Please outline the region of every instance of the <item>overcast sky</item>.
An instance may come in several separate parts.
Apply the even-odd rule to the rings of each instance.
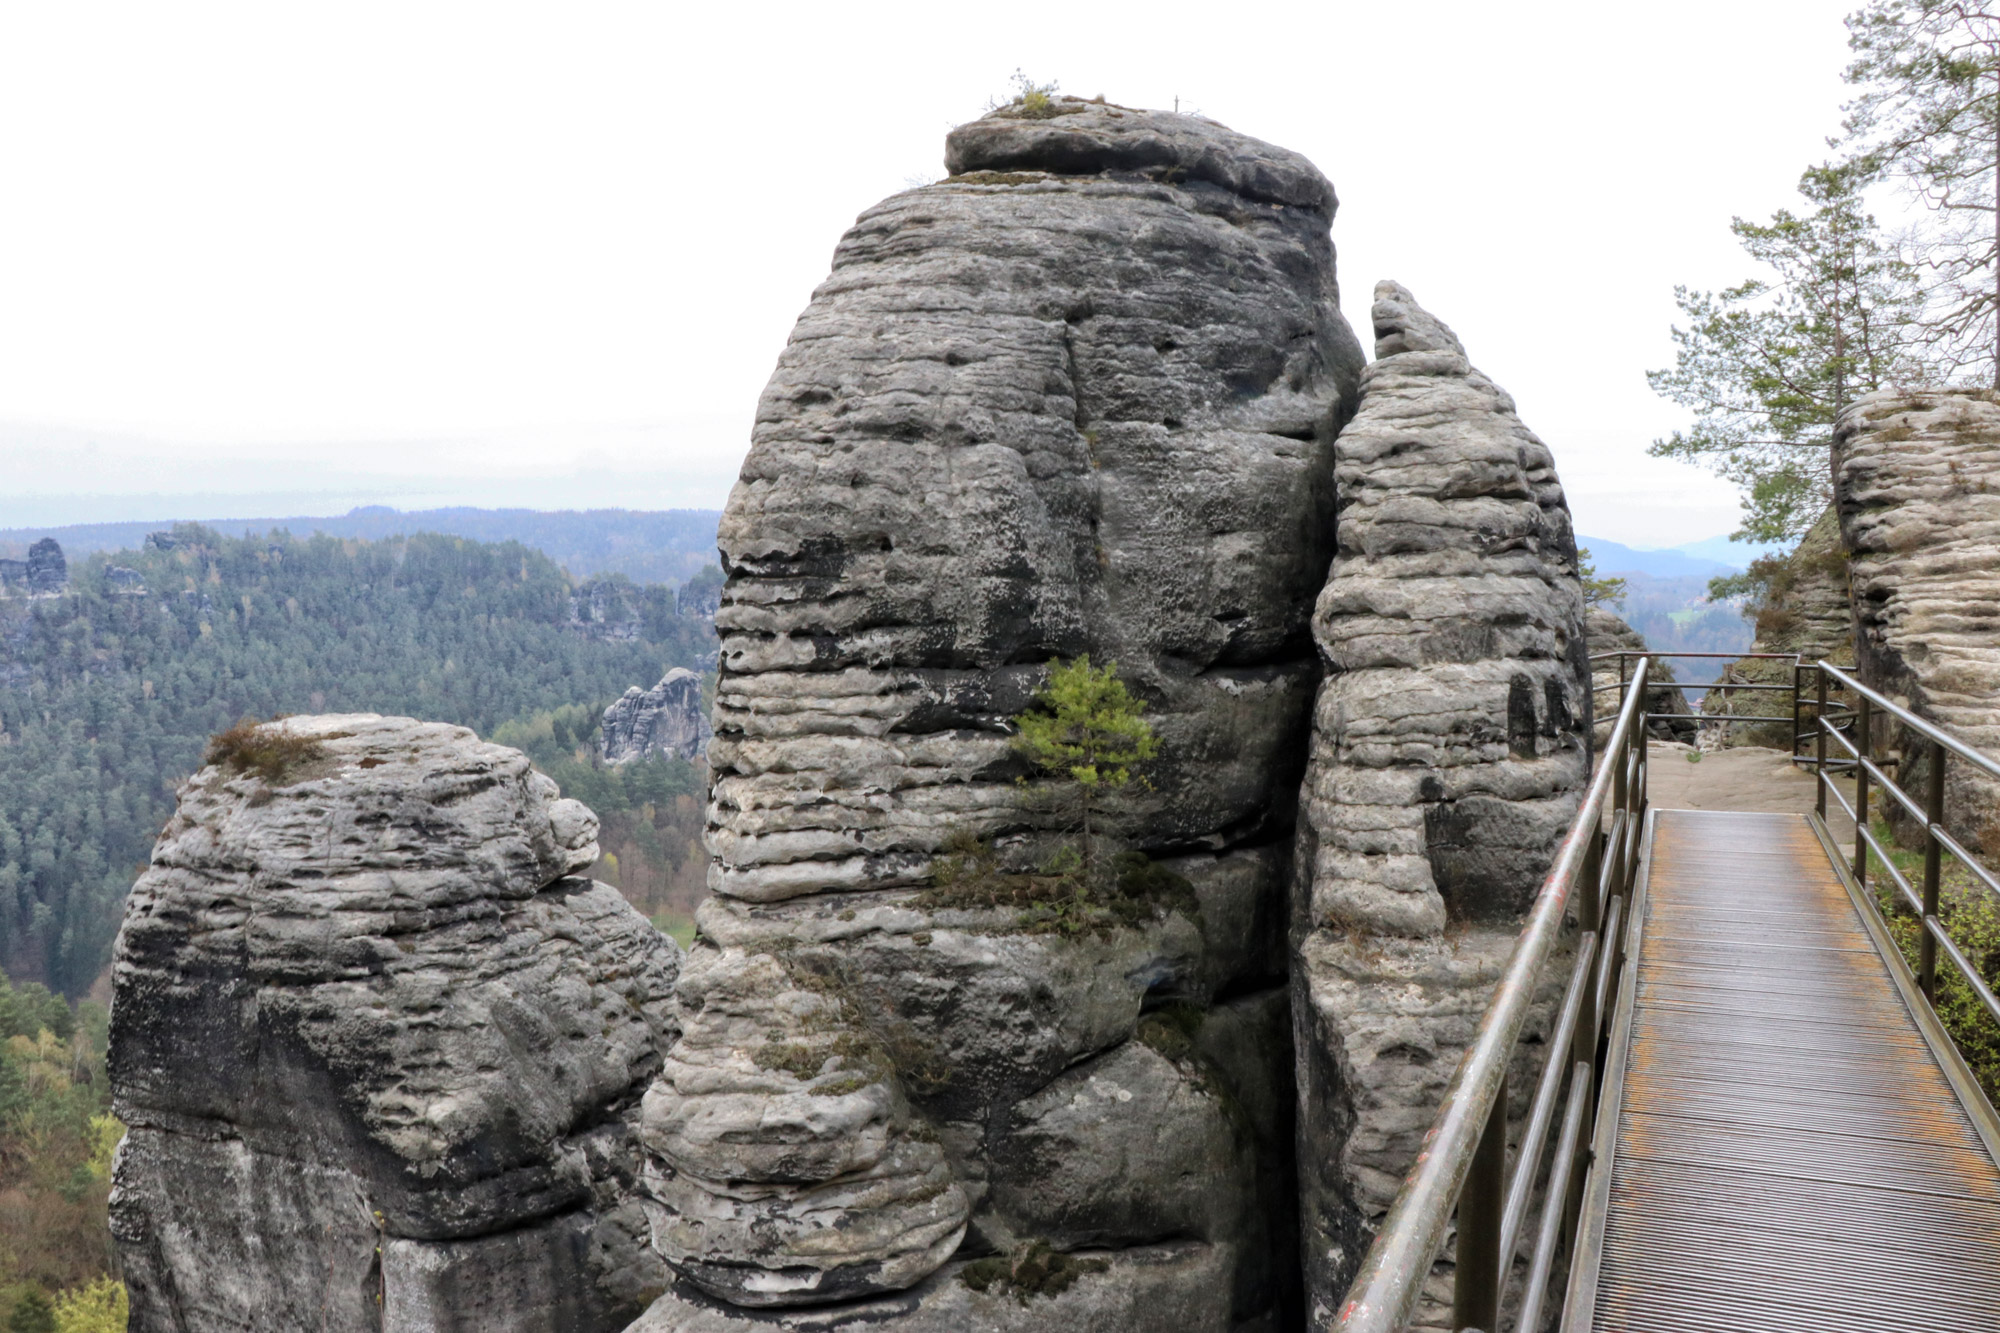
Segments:
[[[950,5],[245,4],[65,3],[0,9],[0,525],[333,511],[363,502],[719,507],[742,459],[756,396],[847,224],[875,199],[942,174],[942,135],[1004,93],[1015,68],[1084,96],[1195,111],[1308,155],[1335,181],[1342,304],[1366,344],[1370,287],[1393,276],[1451,325],[1555,452],[1582,531],[1639,545],[1677,545],[1734,527],[1732,492],[1693,468],[1646,459],[1644,445],[1682,419],[1648,390],[1642,372],[1669,362],[1674,283],[1716,286],[1748,275],[1727,223],[1783,205],[1838,123],[1847,3],[1753,0],[1646,7],[1597,3]]]

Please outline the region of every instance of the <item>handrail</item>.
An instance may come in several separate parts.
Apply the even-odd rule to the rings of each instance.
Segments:
[[[2000,778],[2000,762],[1973,748],[1964,742],[1923,719],[1908,709],[1855,679],[1845,669],[1822,660],[1816,664],[1848,689],[1886,711],[1904,725],[1996,778]]]
[[[1550,1179],[1564,1184],[1548,1191],[1530,1270],[1546,1282],[1554,1246],[1580,1203],[1578,1154],[1587,1151],[1593,1097],[1586,1090],[1595,1079],[1603,999],[1622,954],[1619,921],[1636,862],[1646,783],[1643,688],[1628,691],[1599,767],[1537,896],[1473,1040],[1456,1069],[1413,1166],[1348,1291],[1335,1325],[1343,1333],[1399,1333],[1412,1316],[1455,1209],[1459,1218],[1453,1328],[1493,1330],[1514,1255],[1555,1102],[1565,1081],[1571,1085]],[[1566,1065],[1565,1077],[1543,1075],[1509,1190],[1505,1178],[1507,1069],[1581,878],[1587,884],[1576,905],[1584,937],[1578,941],[1577,968],[1595,983],[1569,986],[1546,1059]],[[1542,1294],[1532,1289],[1525,1299],[1538,1309]],[[1648,659],[1641,657],[1637,677],[1643,682]],[[1545,1215],[1550,1207],[1559,1210],[1556,1226]],[[1600,830],[1609,809],[1610,837]]]
[[[1857,885],[1866,891],[1871,852],[1895,888],[1898,900],[1919,919],[1917,976],[1918,988],[1935,1012],[1937,955],[1941,950],[1994,1020],[2000,1021],[2000,1000],[1949,934],[1940,914],[1942,857],[1949,853],[1989,890],[2000,894],[2000,878],[1983,865],[1944,826],[1947,756],[2000,779],[2000,763],[1823,659],[1815,665],[1819,673],[1819,702],[1814,726],[1815,756],[1806,761],[1814,767],[1818,810],[1824,818],[1829,797],[1852,819],[1855,830],[1852,871]],[[1921,893],[1910,883],[1869,828],[1868,794],[1871,781],[1882,788],[1924,832],[1924,869]],[[1885,772],[1873,753],[1874,710],[1879,708],[1906,730],[1930,743],[1923,805]],[[1853,722],[1854,737],[1851,741],[1828,713],[1826,698],[1829,677],[1860,700],[1843,720]],[[1856,797],[1851,805],[1828,776],[1833,767],[1854,773]],[[1828,738],[1850,755],[1852,760],[1828,759]],[[1908,764],[1896,764],[1899,778],[1907,774]],[[1874,897],[1864,892],[1862,898],[1873,904]]]

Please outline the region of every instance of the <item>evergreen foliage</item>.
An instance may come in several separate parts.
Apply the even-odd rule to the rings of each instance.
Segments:
[[[1615,604],[1621,601],[1626,594],[1628,586],[1627,580],[1621,577],[1598,576],[1589,548],[1579,547],[1577,553],[1579,577],[1586,606]]]
[[[1942,375],[1973,368],[2000,388],[2000,143],[2000,6],[1969,0],[1874,0],[1847,18],[1853,60],[1844,77],[1860,91],[1847,108],[1845,127],[1857,168],[1896,180],[1927,207],[1927,218],[1906,237],[1925,278],[1924,306],[1917,337]]]
[[[1144,702],[1133,697],[1111,661],[1096,669],[1086,654],[1069,663],[1051,661],[1048,680],[1030,708],[1016,719],[1015,749],[1052,781],[1052,791],[1075,811],[1081,836],[1081,863],[1087,879],[1094,868],[1094,819],[1106,795],[1131,783],[1136,766],[1158,755],[1158,741],[1143,714]]]
[[[1745,512],[1738,538],[1771,541],[1796,539],[1817,519],[1831,499],[1831,441],[1836,415],[1856,395],[1922,376],[1916,329],[1923,303],[1919,278],[1862,206],[1868,164],[1837,164],[1810,168],[1799,179],[1802,211],[1780,210],[1764,223],[1735,219],[1731,227],[1747,254],[1769,274],[1716,293],[1676,287],[1675,300],[1688,326],[1674,326],[1675,366],[1647,373],[1653,390],[1695,413],[1694,425],[1653,443],[1650,454],[1701,463],[1741,488]]]
[[[193,525],[181,525],[171,550],[150,549],[71,562],[70,592],[57,598],[0,600],[0,961],[10,973],[80,995],[105,966],[124,897],[171,809],[174,787],[200,760],[209,737],[246,718],[310,712],[369,711],[464,724],[486,735],[504,721],[570,707],[576,727],[629,686],[651,684],[670,666],[691,664],[713,644],[708,624],[679,610],[674,589],[613,577],[576,584],[546,556],[514,542],[485,543],[433,534],[373,542],[325,537],[232,539]],[[138,571],[146,593],[122,593],[106,577],[113,562]],[[617,793],[573,791],[592,805]]]

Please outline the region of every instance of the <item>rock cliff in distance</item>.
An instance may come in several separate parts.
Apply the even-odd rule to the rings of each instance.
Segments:
[[[673,668],[649,691],[633,687],[604,711],[601,722],[601,754],[606,762],[616,764],[654,754],[691,760],[705,753],[712,732],[702,696],[702,677],[688,668]]]
[[[466,729],[370,715],[328,715],[239,729],[182,789],[178,810],[131,894],[117,948],[110,1065],[116,1115],[130,1128],[115,1165],[112,1213],[136,1330],[152,1333],[309,1329],[351,1333],[614,1333],[667,1281],[636,1198],[638,1101],[676,1031],[672,997],[680,952],[608,887],[577,876],[596,859],[596,818],[511,750],[478,742]]]

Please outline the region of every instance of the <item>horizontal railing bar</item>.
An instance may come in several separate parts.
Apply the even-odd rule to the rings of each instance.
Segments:
[[[1828,735],[1844,748],[1853,759],[1845,762],[1853,762],[1861,759],[1860,748],[1836,727],[1826,726],[1822,718],[1822,724]]]
[[[1611,795],[1620,759],[1633,745],[1644,690],[1632,690],[1625,699],[1609,739],[1608,758],[1593,775],[1574,821],[1558,848],[1473,1039],[1452,1076],[1411,1171],[1381,1225],[1343,1303],[1337,1325],[1346,1333],[1398,1333],[1407,1324],[1442,1242],[1497,1098],[1504,1095],[1508,1066],[1535,997],[1536,984],[1561,933],[1574,887]],[[1638,675],[1643,679],[1648,659],[1640,657]]]
[[[1802,654],[1796,653],[1741,653],[1706,651],[1702,652],[1660,652],[1650,649],[1639,650],[1610,650],[1590,655],[1590,660],[1642,657],[1656,658],[1686,658],[1748,660],[1787,660],[1798,661]]]
[[[1928,828],[1930,822],[1926,812],[1917,806],[1914,800],[1882,772],[1873,761],[1864,757],[1860,761],[1861,766],[1880,784],[1889,795],[1895,798],[1918,824]]]
[[[1596,1013],[1606,1015],[1610,984],[1613,978],[1614,965],[1618,955],[1618,932],[1623,924],[1622,917],[1626,897],[1622,894],[1613,898],[1606,914],[1603,938],[1609,945],[1600,955],[1600,965],[1594,980]]]
[[[1930,830],[1937,838],[1941,845],[1955,857],[1966,869],[1970,871],[1991,891],[2000,895],[2000,880],[1973,856],[1941,826],[1932,826]]]
[[[1884,870],[1896,886],[1901,896],[1917,915],[1923,916],[1923,906],[1921,900],[1890,858],[1886,850],[1866,827],[1857,823],[1857,832],[1874,852],[1882,864]]]
[[[1971,962],[1951,939],[1942,922],[1935,915],[1927,915],[1923,917],[1923,925],[1947,954],[1994,1018],[2000,1021],[2000,1001],[1986,985]]]
[[[1846,814],[1850,822],[1854,822],[1856,818],[1856,812],[1854,808],[1841,793],[1837,785],[1829,783],[1828,790],[1836,802]]]
[[[1503,1273],[1510,1270],[1519,1236],[1519,1228],[1526,1214],[1548,1129],[1553,1122],[1565,1067],[1565,1062],[1579,1017],[1585,988],[1594,971],[1590,965],[1596,954],[1599,937],[1597,931],[1587,931],[1579,938],[1575,968],[1567,988],[1556,1027],[1547,1044],[1548,1054],[1527,1127],[1522,1136],[1508,1190],[1501,1232],[1500,1253]]]
[[[1853,678],[1840,668],[1822,661],[1818,665],[1847,686],[1890,712],[1900,722],[1995,778],[2000,778],[2000,761],[1989,757]]]
[[[1546,1293],[1563,1222],[1563,1200],[1567,1198],[1569,1178],[1578,1161],[1578,1142],[1595,1078],[1591,1064],[1577,1060],[1570,1071],[1571,1090],[1545,1196],[1545,1202],[1516,1330],[1533,1333],[1539,1328],[1540,1311]]]

